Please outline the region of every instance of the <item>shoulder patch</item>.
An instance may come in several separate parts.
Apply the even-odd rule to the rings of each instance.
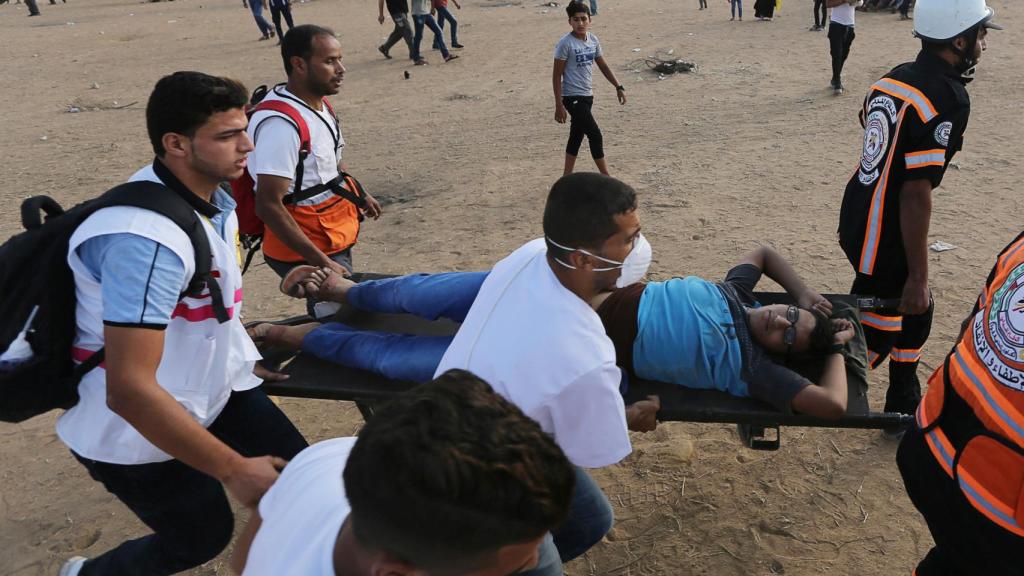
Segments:
[[[952,128],[952,122],[947,121],[938,125],[934,133],[934,138],[937,143],[944,147],[947,147],[949,143],[949,139]]]

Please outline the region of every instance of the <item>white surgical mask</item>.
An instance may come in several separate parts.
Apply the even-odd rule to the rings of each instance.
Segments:
[[[560,245],[549,238],[545,238],[550,244],[567,251],[579,251],[604,262],[612,264],[612,266],[591,269],[596,272],[600,272],[620,269],[621,273],[615,284],[615,288],[622,288],[640,281],[646,273],[652,260],[652,247],[643,235],[639,234],[636,239],[633,248],[622,262],[615,261],[592,253],[581,248],[574,249]],[[563,261],[556,257],[552,257],[556,262],[567,268],[576,269],[576,267]]]

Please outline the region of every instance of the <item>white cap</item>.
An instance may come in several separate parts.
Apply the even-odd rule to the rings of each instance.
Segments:
[[[950,41],[965,32],[980,25],[992,29],[1003,29],[991,21],[994,17],[994,10],[986,5],[985,0],[918,0],[914,12],[914,31],[916,36],[925,40],[940,42]]]

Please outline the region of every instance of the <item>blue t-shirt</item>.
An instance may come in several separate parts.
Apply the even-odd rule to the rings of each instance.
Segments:
[[[88,271],[101,284],[104,323],[108,325],[162,329],[169,323],[180,296],[179,290],[184,280],[185,270],[184,263],[172,250],[148,238],[128,233],[117,233],[93,237],[82,243],[76,251]],[[232,196],[218,187],[211,200],[218,212],[209,218],[210,223],[223,239],[225,231],[225,221],[236,206]]]
[[[637,333],[633,348],[633,369],[640,378],[678,384],[691,388],[721,390],[737,396],[748,396],[748,385],[742,378],[742,357],[732,313],[719,288],[715,283],[694,276],[647,284],[640,301],[637,317]]]

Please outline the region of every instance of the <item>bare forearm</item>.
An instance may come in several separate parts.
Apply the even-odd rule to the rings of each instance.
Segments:
[[[788,293],[795,298],[802,296],[807,290],[807,286],[788,262],[775,250],[767,246],[763,246],[754,252],[751,258],[769,278],[776,282]]]
[[[844,356],[838,353],[827,355],[824,369],[818,385],[825,391],[830,399],[838,405],[842,407],[842,412],[845,413],[848,397],[846,371]]]
[[[611,69],[606,63],[602,61],[598,66],[601,71],[603,75],[613,86],[618,87],[619,83],[614,73]]]
[[[928,276],[927,241],[932,205],[930,185],[917,184],[910,182],[904,187],[900,199],[900,219],[902,238],[907,259],[909,278],[919,281],[926,281]]]
[[[113,411],[124,419],[152,444],[189,466],[223,481],[242,457],[236,452],[214,436],[189,415],[176,400],[153,380],[147,383],[121,382],[110,382],[108,377],[108,389],[115,389],[119,392],[108,393],[108,403]]]

